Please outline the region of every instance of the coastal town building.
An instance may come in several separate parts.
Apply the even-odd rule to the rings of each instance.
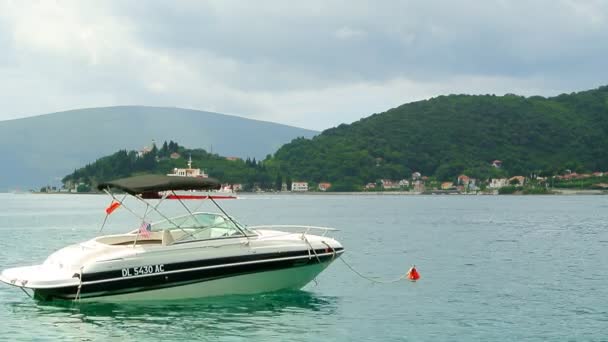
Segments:
[[[471,179],[467,176],[465,175],[459,175],[457,179],[457,183],[460,185],[465,185],[465,186],[469,184],[470,180]]]
[[[565,180],[580,179],[584,179],[594,177],[601,177],[607,174],[603,172],[595,172],[591,174],[587,173],[580,174],[575,172],[571,172],[564,175],[556,176],[557,179]]]
[[[146,146],[141,150],[139,150],[137,155],[139,158],[143,158],[142,157],[150,152],[151,152],[152,149],[150,147]]]
[[[376,188],[376,184],[374,183],[367,183],[365,186],[365,190],[372,190]]]
[[[572,172],[569,170],[565,170],[565,174],[555,176],[556,179],[565,180],[581,179],[585,179],[595,177],[602,177],[608,175],[608,172],[603,172],[597,171],[590,173],[582,173]]]
[[[477,184],[477,180],[473,178],[471,178],[470,177],[469,182],[466,188],[466,191],[471,192],[475,192],[480,190],[479,186]]]
[[[440,184],[441,190],[447,190],[455,188],[453,182],[444,182]]]
[[[506,178],[494,178],[492,179],[491,179],[489,184],[488,187],[492,189],[498,189],[509,185],[509,180]]]
[[[568,172],[568,173],[564,175],[560,175],[555,178],[567,180],[572,179],[576,179],[579,175],[575,172]]]
[[[421,178],[422,176],[420,172],[413,172],[411,176],[412,180],[417,180]]]
[[[494,160],[492,163],[492,166],[496,168],[501,168],[502,166],[502,161],[498,160]]]
[[[174,152],[170,154],[170,158],[173,159],[178,159],[182,156],[179,153],[175,152]]]
[[[401,188],[405,188],[409,187],[410,183],[407,179],[403,179],[398,182],[400,183],[398,183]]]
[[[525,183],[525,177],[523,176],[516,176],[509,178],[509,183],[510,185],[523,186]]]
[[[331,187],[331,183],[325,182],[323,182],[318,184],[318,190],[322,191],[326,191]]]
[[[391,180],[385,179],[383,179],[381,180],[382,188],[386,190],[399,189],[400,187],[398,183],[398,182]]]
[[[291,191],[296,192],[307,192],[308,190],[308,183],[306,182],[292,182]]]
[[[420,180],[415,180],[417,181],[413,182],[413,191],[416,192],[423,192],[426,190],[424,182]]]

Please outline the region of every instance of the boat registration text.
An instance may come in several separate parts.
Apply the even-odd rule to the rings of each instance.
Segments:
[[[149,265],[137,267],[127,268],[123,268],[122,271],[122,277],[127,277],[143,275],[151,274],[160,273],[164,272],[164,264],[158,264],[156,265]]]

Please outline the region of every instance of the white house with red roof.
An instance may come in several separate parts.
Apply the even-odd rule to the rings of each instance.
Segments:
[[[318,189],[321,191],[326,191],[331,187],[331,183],[327,182],[322,182],[318,184]]]
[[[399,189],[400,187],[399,183],[395,181],[386,179],[382,179],[381,182],[383,189],[388,190],[395,189]]]
[[[400,187],[409,187],[410,183],[407,179],[403,179],[398,182],[400,183],[398,183]]]
[[[463,174],[464,175],[459,175],[457,179],[457,183],[461,185],[465,185],[465,186],[469,184],[470,182],[470,178],[467,176]]]

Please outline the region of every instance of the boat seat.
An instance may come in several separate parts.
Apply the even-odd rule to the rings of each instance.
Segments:
[[[174,241],[174,239],[170,231],[166,229],[164,229],[162,235],[162,246],[166,246],[171,245]]]

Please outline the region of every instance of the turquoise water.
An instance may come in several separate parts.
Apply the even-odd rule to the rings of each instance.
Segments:
[[[0,340],[68,340],[93,341],[111,338],[123,341],[161,340],[262,341],[323,341],[520,340],[605,340],[608,336],[608,197],[602,196],[512,196],[270,196],[246,196],[241,200],[221,202],[229,212],[248,224],[302,223],[337,227],[342,230],[334,235],[347,249],[344,258],[362,273],[392,279],[404,273],[412,263],[417,265],[422,277],[418,283],[372,284],[356,276],[339,261],[333,264],[303,291],[251,296],[235,296],[191,301],[132,304],[46,304],[32,301],[17,289],[0,285]],[[90,238],[97,234],[108,199],[102,196],[0,194],[0,268],[39,263],[51,252],[65,245]],[[120,208],[111,218],[104,232],[121,232],[138,223]],[[168,212],[178,211],[173,202]]]

